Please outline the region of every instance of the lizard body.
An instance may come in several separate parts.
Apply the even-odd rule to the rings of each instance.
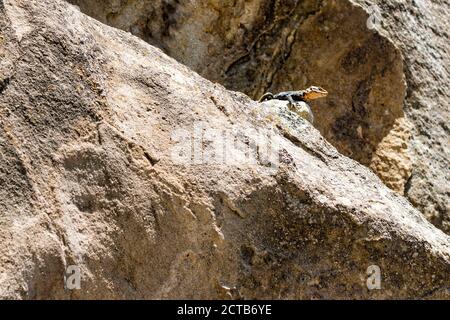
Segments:
[[[289,105],[288,105],[291,110],[295,110],[296,103],[300,104],[306,108],[308,112],[309,116],[309,121],[313,124],[314,117],[311,109],[307,102],[320,98],[328,96],[328,92],[324,89],[316,86],[312,86],[305,90],[293,91],[289,91],[281,92],[277,94],[273,94],[269,92],[264,94],[260,99],[259,102],[276,99],[275,100],[289,101]]]
[[[269,92],[265,94],[260,98],[259,103],[268,100],[272,100],[272,99],[289,101],[291,104],[295,104],[296,101],[300,101],[309,102],[309,101],[324,97],[328,95],[327,91],[320,87],[312,86],[305,90],[293,91],[289,91],[281,92],[277,94],[273,94]]]

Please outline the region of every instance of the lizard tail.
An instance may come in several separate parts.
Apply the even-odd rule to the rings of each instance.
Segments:
[[[272,100],[274,96],[272,93],[268,92],[269,93],[265,93],[259,100],[259,102],[262,102],[268,100]]]

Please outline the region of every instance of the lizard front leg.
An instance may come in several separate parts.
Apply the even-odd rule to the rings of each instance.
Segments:
[[[311,108],[308,103],[304,102],[306,103],[304,103],[306,107],[308,110],[308,112],[310,116],[309,122],[312,124],[314,123],[314,115]]]
[[[288,107],[291,111],[295,109],[295,106],[296,104],[292,96],[290,95],[288,96],[287,97],[288,103]]]

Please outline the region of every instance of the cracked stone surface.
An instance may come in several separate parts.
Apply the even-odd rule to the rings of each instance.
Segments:
[[[330,97],[314,106],[315,125],[326,139],[342,153],[370,168],[392,189],[405,195],[433,224],[450,233],[448,150],[449,79],[450,51],[448,37],[450,8],[448,1],[409,0],[405,1],[323,0],[292,1],[288,0],[181,1],[169,0],[160,1],[71,0],[84,12],[105,23],[129,32],[162,49],[168,54],[212,81],[221,83],[229,89],[243,92],[255,99],[268,90],[273,92],[304,88],[313,84],[324,86],[330,93]],[[374,11],[381,20],[368,26],[369,13],[374,17]]]
[[[227,298],[231,299],[420,298],[450,298],[450,237],[432,225],[402,196],[388,188],[369,169],[341,154],[313,127],[281,103],[274,107],[264,108],[243,94],[230,91],[203,78],[158,49],[127,33],[107,26],[83,14],[67,2],[56,0],[4,0],[0,10],[0,298],[43,299],[108,299]],[[63,279],[68,266],[78,266],[81,271],[81,290],[65,290]],[[366,271],[372,264],[381,268],[381,290],[368,290]],[[224,144],[226,163],[216,151]],[[268,140],[277,152],[265,154]],[[230,140],[220,138],[233,133]]]

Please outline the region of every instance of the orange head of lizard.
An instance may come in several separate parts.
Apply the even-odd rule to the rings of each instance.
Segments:
[[[316,86],[312,86],[307,89],[306,89],[304,93],[304,97],[303,97],[305,101],[309,101],[325,97],[328,95],[328,92],[324,89],[320,87]]]

